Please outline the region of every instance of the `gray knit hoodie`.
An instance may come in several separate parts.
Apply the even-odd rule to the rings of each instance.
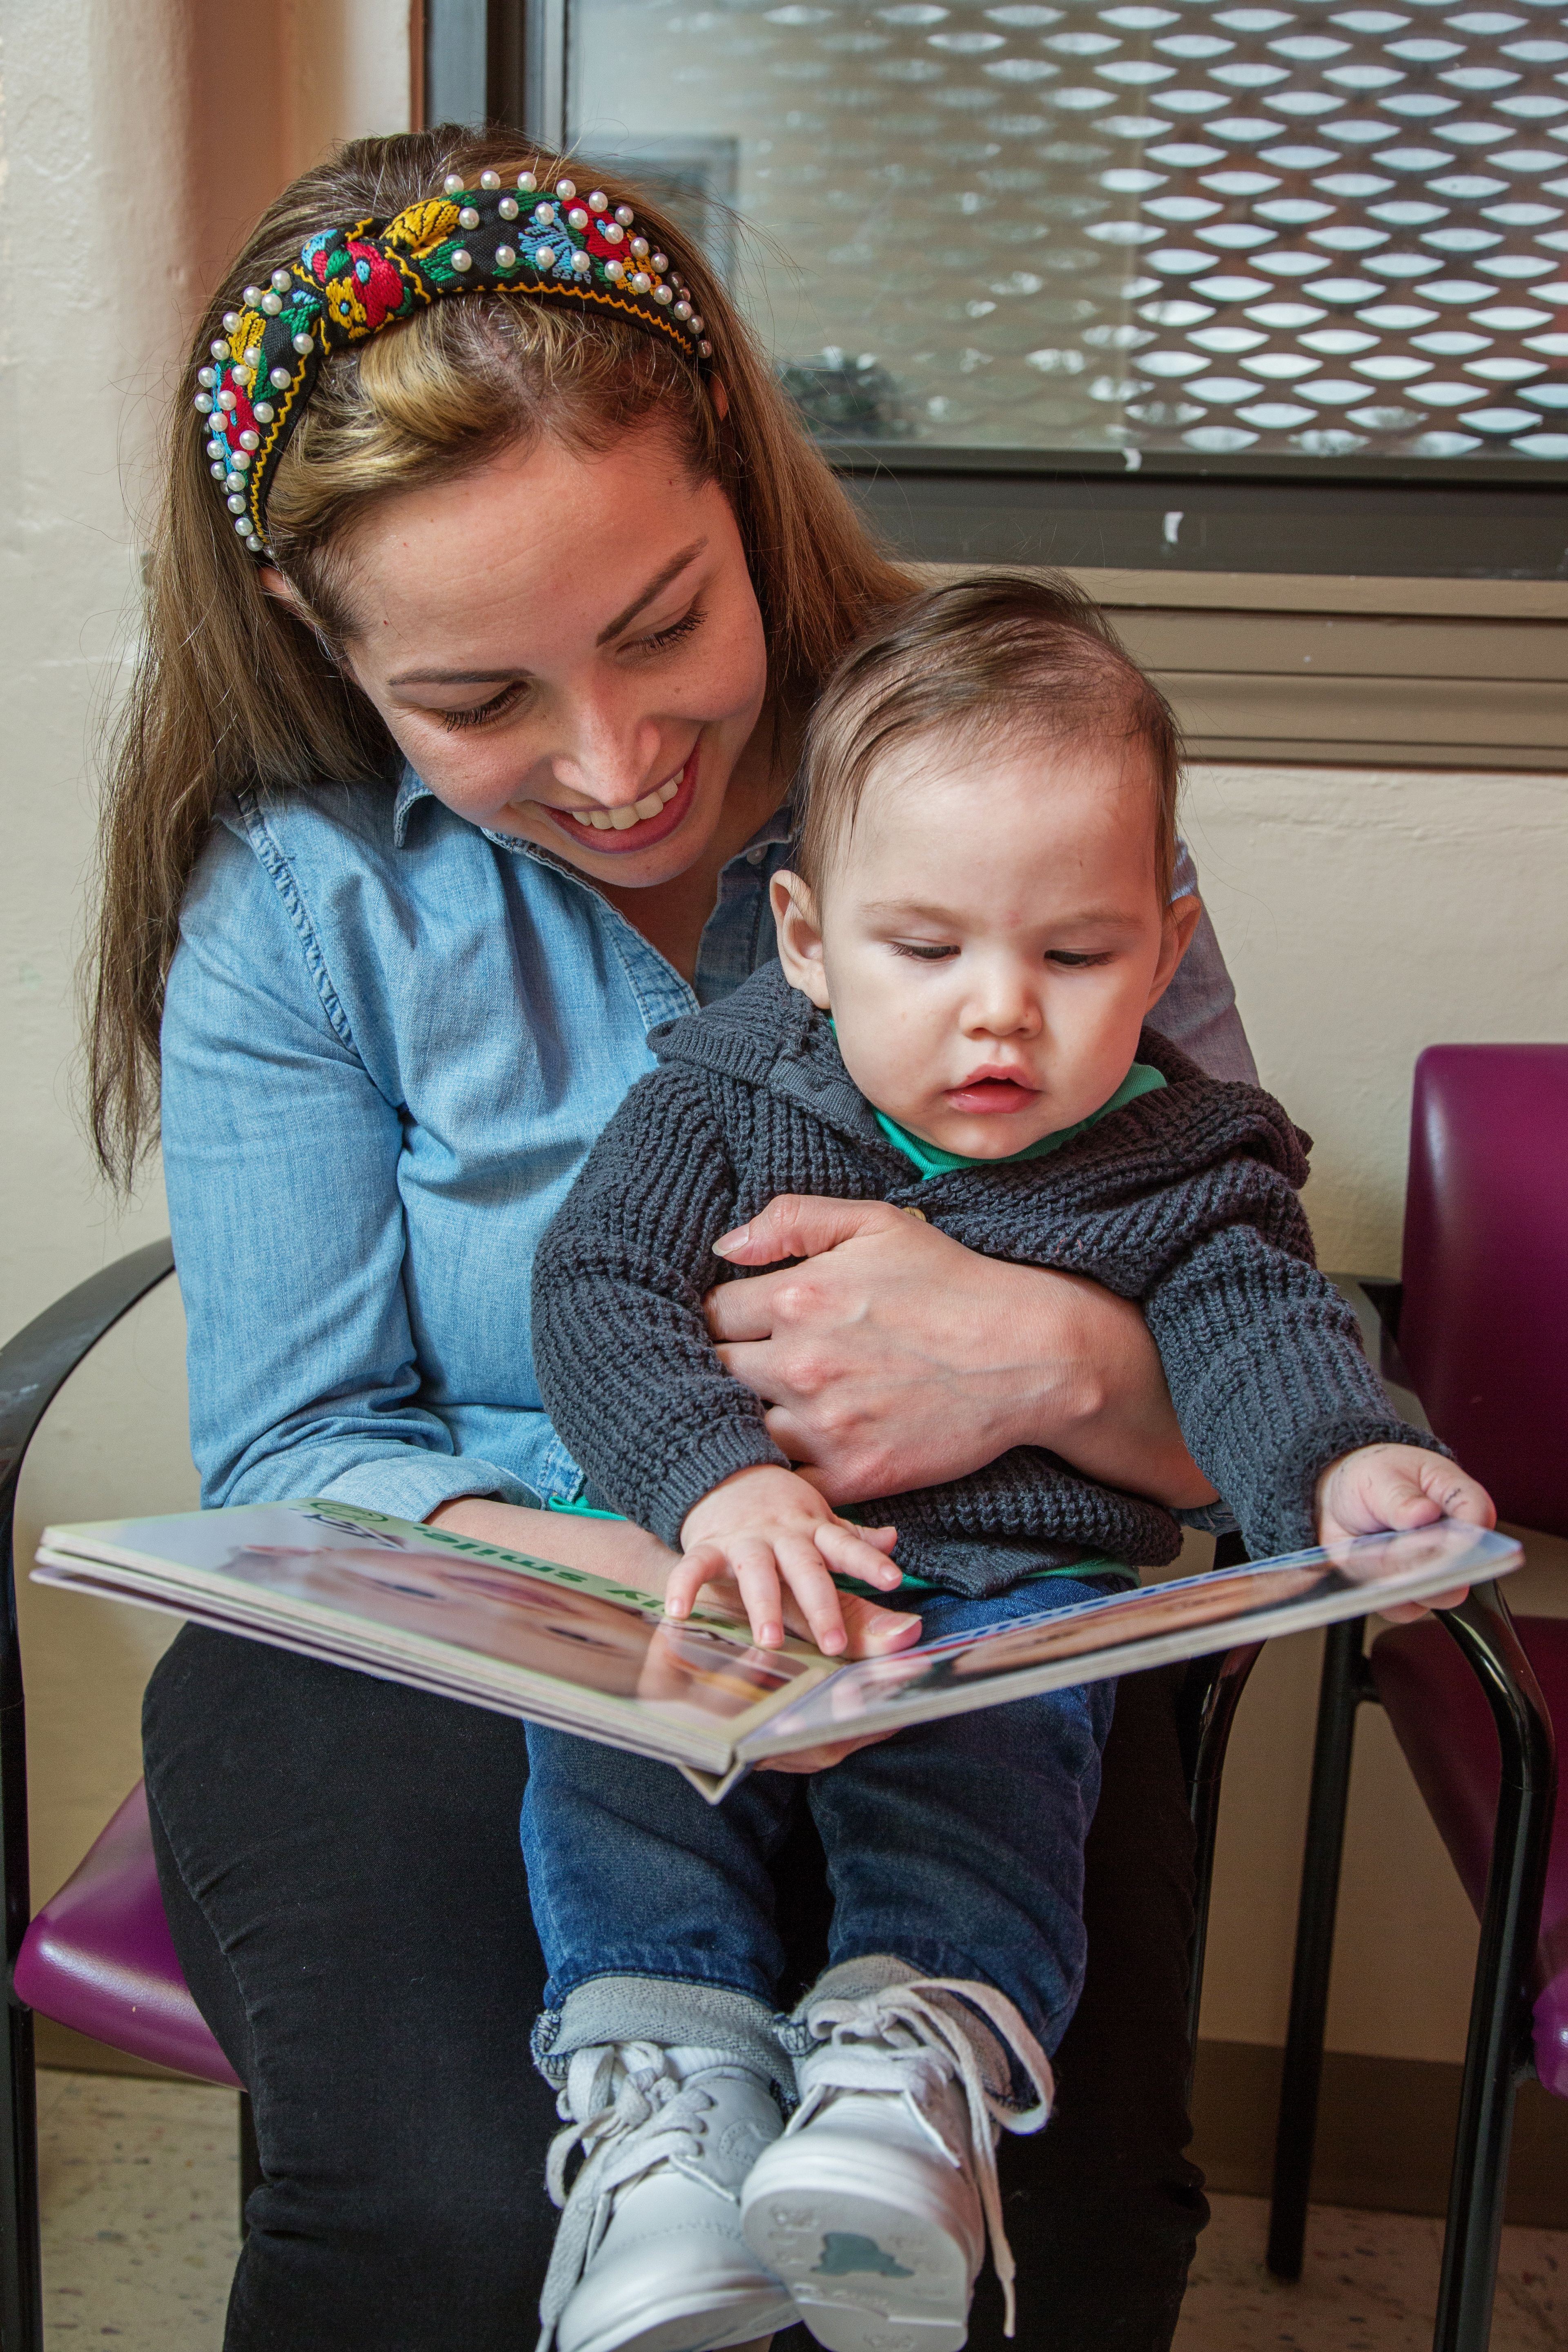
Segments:
[[[540,1391],[554,1427],[598,1495],[677,1549],[686,1514],[721,1480],[751,1464],[784,1464],[756,1396],[725,1370],[706,1331],[700,1299],[713,1283],[744,1275],[712,1255],[712,1242],[784,1192],[885,1202],[919,1211],[955,1241],[984,1255],[1089,1276],[1143,1307],[1189,1451],[1236,1515],[1253,1558],[1313,1543],[1313,1487],[1322,1467],[1350,1448],[1389,1440],[1434,1448],[1437,1441],[1397,1420],[1363,1352],[1352,1313],[1317,1270],[1300,1202],[1308,1142],[1272,1097],[1252,1086],[1211,1080],[1157,1032],[1144,1031],[1139,1052],[1168,1082],[1104,1118],[1051,1156],[921,1177],[847,1076],[830,1024],[773,961],[721,1002],[652,1033],[658,1066],[637,1083],[598,1141],[537,1252],[533,1277],[533,1350]],[[1179,1549],[1179,1525],[1158,1505],[1083,1477],[1043,1448],[1015,1447],[970,1477],[853,1506],[844,1516],[899,1527],[898,1564],[947,1590],[974,1596],[1004,1591],[1043,1564],[1065,1566],[1087,1554],[1136,1567],[1165,1564]]]

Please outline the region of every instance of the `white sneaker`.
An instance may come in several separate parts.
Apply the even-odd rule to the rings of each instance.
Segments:
[[[1033,2132],[1047,2121],[1053,2087],[1048,2061],[1009,2000],[980,1983],[925,1979],[846,2000],[826,1998],[807,2005],[806,2022],[822,2040],[795,2065],[802,2100],[784,2136],[757,2159],[742,2194],[744,2235],[759,2263],[783,2283],[813,2336],[830,2352],[957,2352],[967,2341],[969,2310],[989,2227],[993,2256],[1006,2300],[1005,2333],[1014,2334],[1014,2263],[1003,2226],[994,2154],[997,2127]],[[1020,2060],[1037,2095],[1034,2106],[1019,2112],[985,2082],[977,2039],[966,2032],[958,2004],[934,2004],[932,1993],[958,1994],[984,2013],[1000,2043]]]
[[[783,2130],[779,2110],[762,2075],[720,2051],[634,2042],[587,2048],[574,2053],[558,2108],[567,2126],[552,2146],[547,2179],[552,2198],[563,2211],[542,2301],[540,2352],[715,2352],[715,2347],[745,2346],[795,2324],[795,2314],[779,2283],[761,2270],[742,2232],[738,2195],[754,2159]],[[564,2168],[576,2149],[584,2159],[568,2192]]]

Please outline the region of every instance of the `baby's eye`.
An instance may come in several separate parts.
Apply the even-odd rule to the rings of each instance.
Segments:
[[[890,945],[895,954],[930,962],[950,959],[960,952],[955,945],[911,941],[891,941]]]
[[[1064,950],[1048,950],[1046,961],[1068,969],[1079,969],[1102,965],[1110,960],[1106,953],[1092,953]]]

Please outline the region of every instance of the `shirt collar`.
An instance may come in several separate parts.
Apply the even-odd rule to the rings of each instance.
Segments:
[[[393,830],[395,845],[400,849],[406,845],[406,830],[410,813],[417,801],[435,797],[428,788],[409,765],[405,763],[394,805]]]

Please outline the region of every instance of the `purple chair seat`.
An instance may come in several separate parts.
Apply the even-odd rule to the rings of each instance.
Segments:
[[[144,1785],[138,1782],[69,1879],[34,1917],[26,1932],[13,1976],[17,1997],[32,2010],[114,2048],[226,2087],[242,2087],[187,1990],[170,1935],[156,1873]]]
[[[1478,1916],[1481,1912],[1490,1857],[1500,1780],[1499,1742],[1488,1701],[1475,1675],[1439,1623],[1429,1619],[1384,1632],[1371,1648],[1371,1671],[1414,1778]],[[1534,1975],[1533,2040],[1537,2072],[1545,2089],[1568,2098],[1568,1808],[1560,1808],[1554,1822]],[[1568,1725],[1568,1620],[1534,1617],[1516,1620],[1520,1637],[1554,1722]]]

